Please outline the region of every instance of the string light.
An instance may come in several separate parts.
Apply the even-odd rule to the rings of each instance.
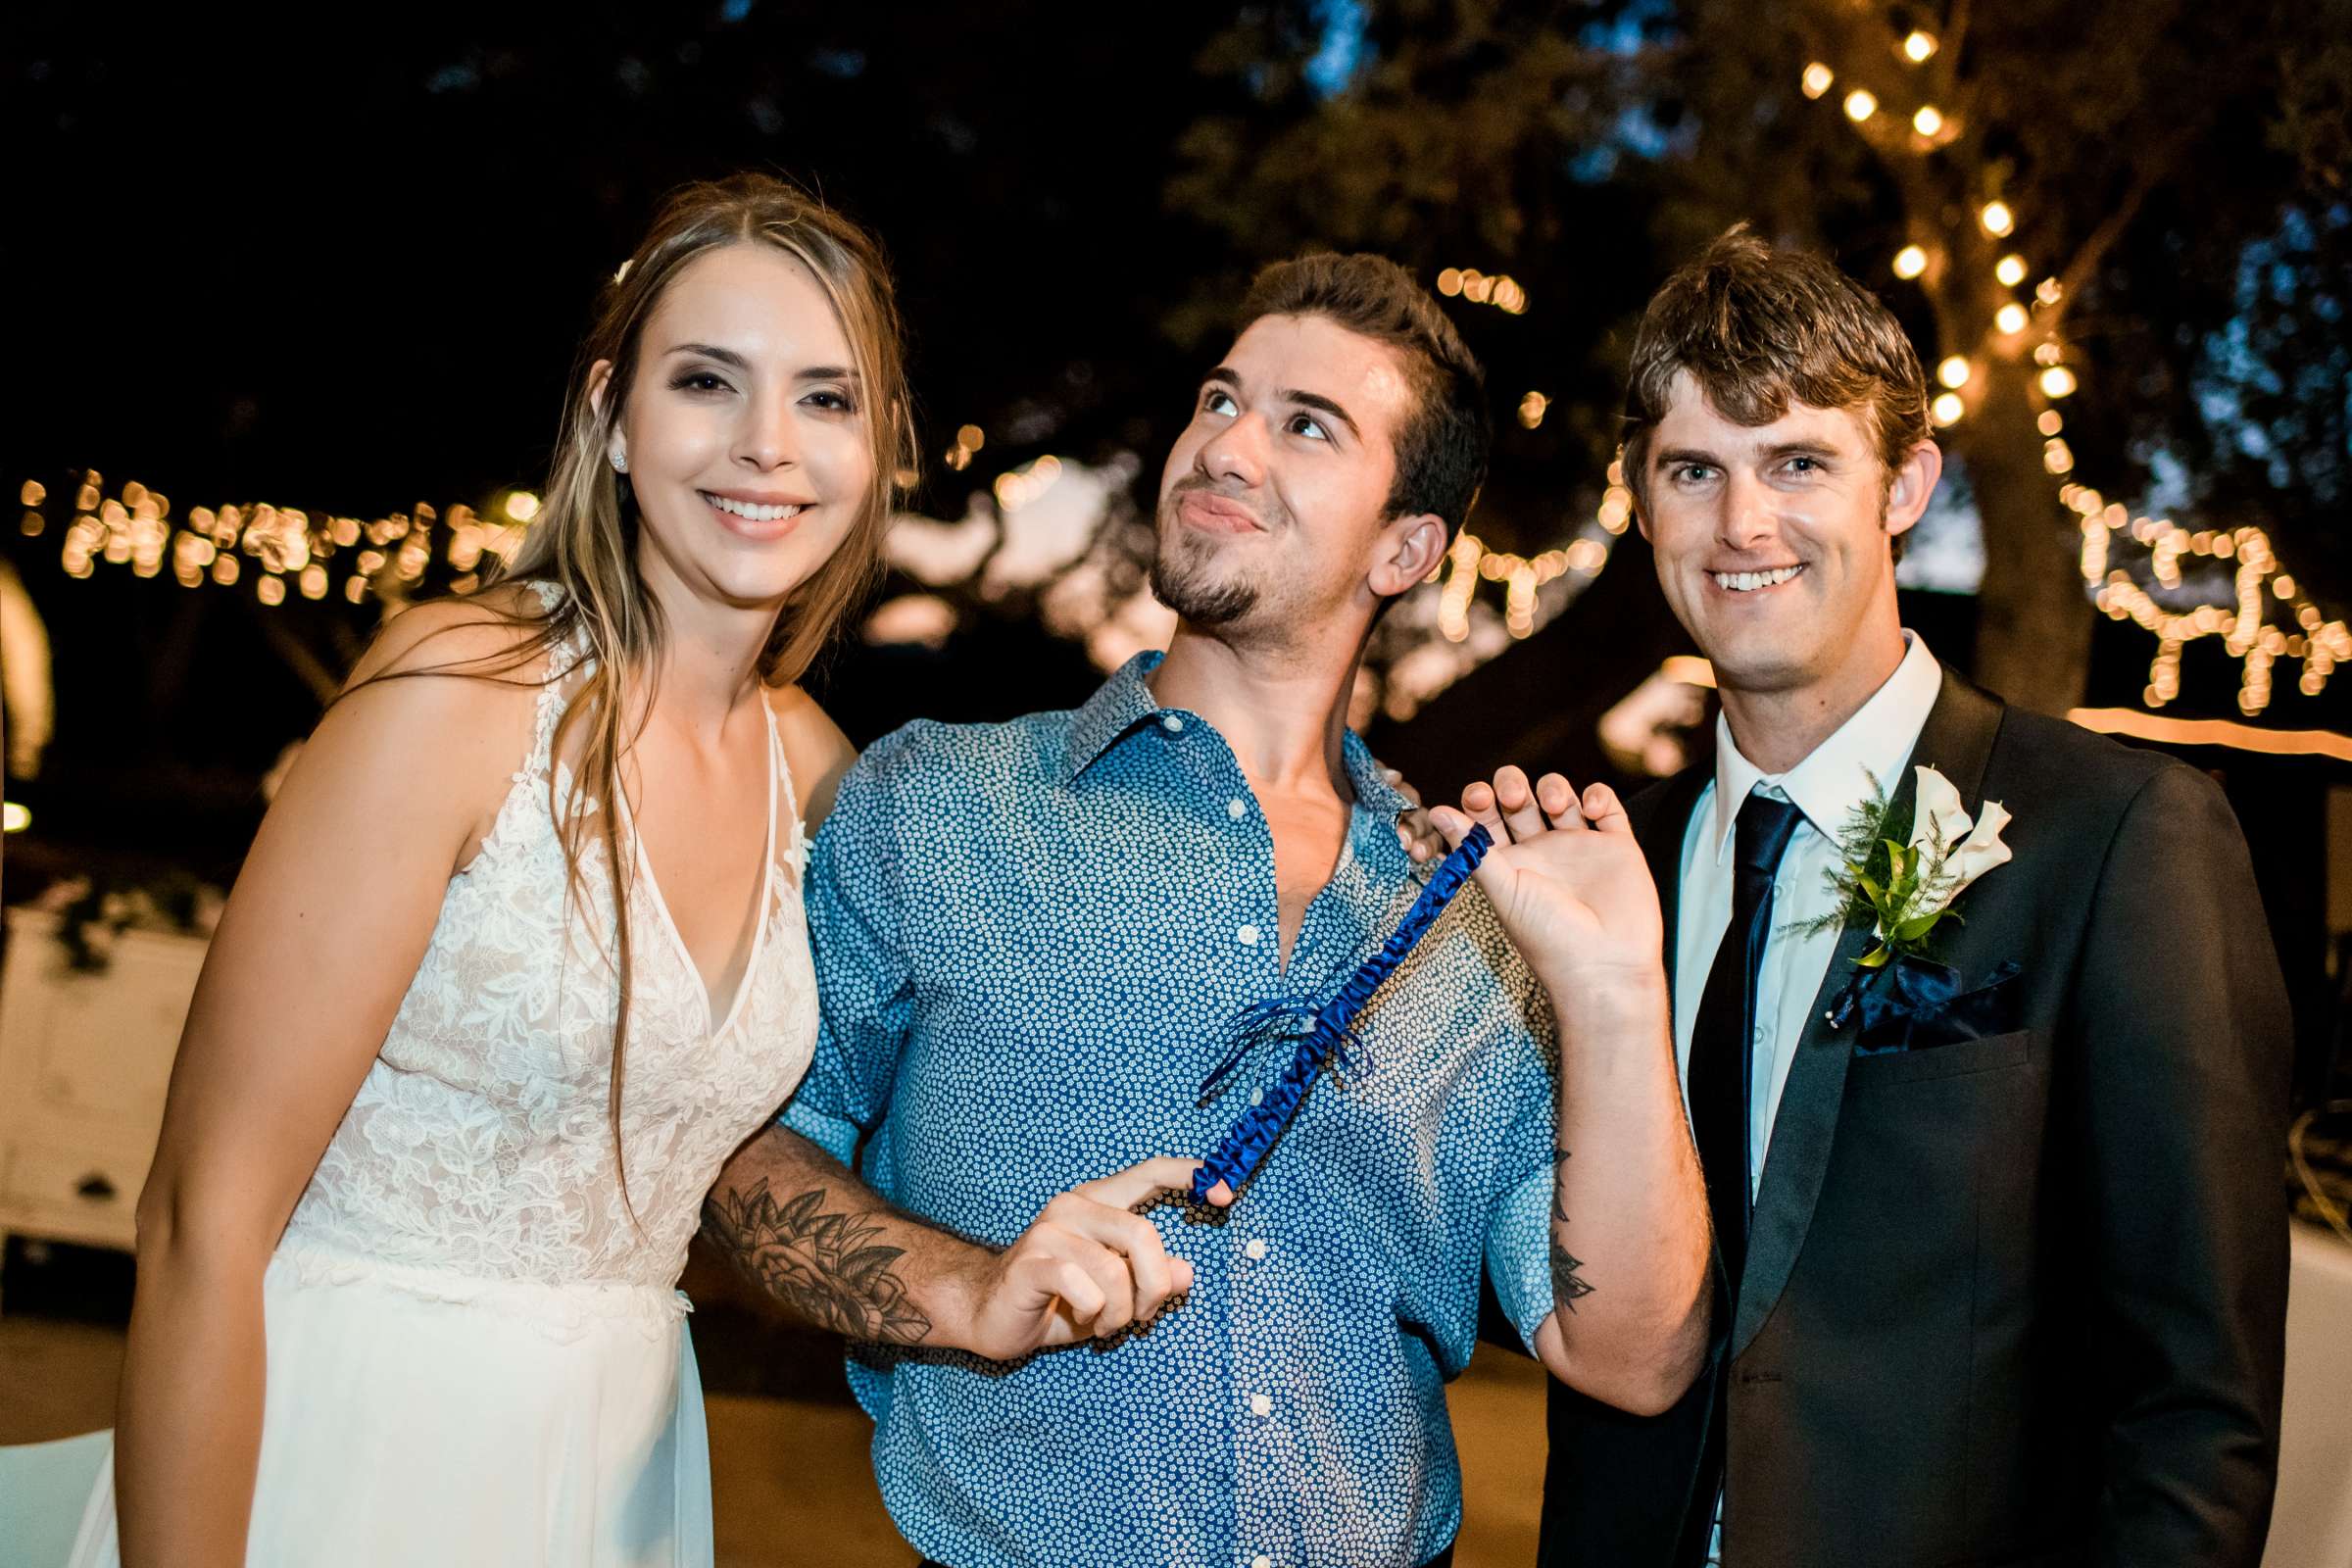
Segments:
[[[1814,62],[1805,68],[1800,79],[1801,90],[1808,99],[1817,99],[1823,96],[1834,83],[1835,77],[1833,71],[1825,64]]]
[[[1934,105],[1923,105],[1913,116],[1913,127],[1920,136],[1933,138],[1942,129],[1944,122],[1942,114]]]
[[[1058,457],[1048,454],[1021,467],[1000,474],[992,489],[1001,512],[1014,512],[1035,501],[1060,477],[1062,464]]]
[[[960,471],[968,467],[973,458],[985,446],[985,433],[978,425],[967,423],[958,427],[955,444],[944,454],[944,461],[952,470]]]
[[[1488,275],[1476,269],[1446,268],[1437,274],[1436,285],[1440,293],[1447,297],[1460,297],[1475,303],[1490,304],[1511,315],[1523,315],[1528,308],[1529,298],[1523,286],[1507,274]]]
[[[0,805],[0,830],[10,833],[23,832],[30,826],[31,814],[28,808],[20,803],[7,802]]]
[[[1540,392],[1530,390],[1520,402],[1517,413],[1520,423],[1525,427],[1532,430],[1540,426],[1548,408],[1549,399]]]
[[[249,578],[256,602],[271,608],[284,604],[290,585],[307,600],[322,600],[331,585],[328,563],[349,552],[357,569],[347,579],[346,598],[363,604],[371,590],[391,594],[419,581],[436,559],[457,572],[470,572],[484,554],[510,555],[544,506],[535,492],[509,491],[487,518],[463,504],[449,507],[446,517],[429,504],[370,521],[335,514],[318,516],[267,503],[193,508],[174,525],[169,497],[134,480],[106,497],[101,474],[89,469],[74,493],[75,513],[61,541],[60,565],[72,577],[88,579],[100,564],[127,567],[140,578],[170,573],[182,587],[235,587]],[[36,481],[24,481],[19,493],[29,509],[47,502],[49,492]],[[27,510],[22,531],[35,537],[45,529],[42,514]]]
[[[2046,406],[2036,413],[2035,428],[2043,439],[2043,466],[2061,481],[2057,496],[2080,518],[2080,571],[2098,608],[2114,619],[2132,619],[2158,640],[2142,699],[2153,709],[2178,697],[2182,650],[2198,638],[2220,636],[2229,654],[2242,662],[2238,706],[2248,716],[2262,711],[2272,699],[2274,665],[2280,657],[2302,662],[2298,690],[2317,696],[2338,664],[2352,659],[2352,626],[2325,615],[2278,562],[2266,534],[2257,527],[2190,532],[2162,519],[2132,518],[2123,507],[2069,478],[2076,463],[2058,409]],[[2180,612],[2166,609],[2113,557],[2119,537],[2145,550],[2148,574],[2167,593],[2185,588],[2182,558],[2235,562],[2230,605],[2201,604]],[[2036,389],[2053,404],[2077,391],[2078,381],[2054,333],[2033,349]],[[1969,379],[1967,358],[1953,355],[1938,365],[1939,378],[1949,389],[1931,402],[1931,418],[1939,427],[1963,418],[1967,406],[1956,390]],[[1998,239],[2014,231],[2017,217],[2006,203],[1994,199],[1978,210],[1982,229]],[[2015,336],[2031,326],[2031,313],[2013,299],[1997,310],[1993,324],[2002,335]],[[2020,286],[2029,272],[2024,257],[2011,252],[1994,262],[1993,277],[2004,289]],[[1907,245],[1894,259],[1897,276],[1911,278],[1925,272],[1925,249]],[[1858,125],[1876,113],[1876,97],[1858,88],[1846,98],[1846,113]],[[2066,294],[2060,279],[2049,275],[2036,284],[2033,299],[2043,308],[2056,307]],[[1822,97],[1833,79],[1826,65],[1807,68],[1802,84],[1808,98]],[[1917,64],[1935,53],[1936,41],[1922,31],[1905,38],[1902,52]],[[1923,104],[1912,119],[1916,129],[1941,123],[1940,114]],[[2274,606],[2283,607],[2294,626],[2291,631],[2265,619]]]
[[[2067,713],[2069,721],[2090,730],[2178,745],[2218,746],[2271,755],[2327,757],[2352,762],[2352,737],[2322,730],[2282,731],[2220,719],[2188,719],[2160,716],[2129,709],[2100,709],[2077,708]]]

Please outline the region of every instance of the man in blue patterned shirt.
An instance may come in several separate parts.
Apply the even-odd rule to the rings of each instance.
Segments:
[[[892,1517],[928,1558],[959,1568],[1046,1565],[1408,1568],[1448,1558],[1462,1501],[1443,1387],[1472,1355],[1483,1256],[1511,1318],[1556,1377],[1631,1410],[1663,1410],[1690,1382],[1705,1336],[1706,1211],[1667,1042],[1656,899],[1638,854],[1546,795],[1556,828],[1519,813],[1482,878],[1545,968],[1530,970],[1485,894],[1466,889],[1363,1013],[1351,1066],[1319,1084],[1239,1200],[1220,1186],[1208,1207],[1170,1201],[1245,1103],[1274,1083],[1274,1052],[1202,1098],[1236,1014],[1274,996],[1323,999],[1395,928],[1418,886],[1392,825],[1404,803],[1344,722],[1358,659],[1378,612],[1439,564],[1483,477],[1490,432],[1480,370],[1434,301],[1385,260],[1322,255],[1262,273],[1163,473],[1154,588],[1181,617],[1168,654],[1134,659],[1080,709],[988,726],[909,725],[873,746],[848,775],[816,842],[808,885],[823,1027],[812,1071],[782,1118],[731,1163],[710,1198],[711,1235],[781,1301],[864,1343],[851,1363]],[[1571,1161],[1555,1124],[1579,1130]]]

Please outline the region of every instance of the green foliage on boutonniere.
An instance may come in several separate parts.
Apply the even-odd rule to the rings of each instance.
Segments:
[[[2011,816],[1998,803],[1986,802],[1976,819],[1964,809],[1958,791],[1935,767],[1917,766],[1917,799],[1899,813],[1875,775],[1868,774],[1871,797],[1857,806],[1838,838],[1839,864],[1826,875],[1838,904],[1833,911],[1802,927],[1809,934],[1869,917],[1876,944],[1855,961],[1863,969],[1878,969],[1899,956],[1926,957],[1930,935],[1943,919],[1961,920],[1950,907],[1956,897],[1981,875],[2012,858],[2000,835]]]
[[[1839,864],[1825,875],[1839,904],[1834,910],[1804,925],[1806,935],[1843,926],[1868,915],[1877,942],[1855,961],[1866,970],[1882,967],[1897,956],[1925,956],[1930,933],[1942,918],[1962,918],[1947,907],[1954,878],[1944,868],[1950,848],[1932,820],[1924,842],[1912,845],[1913,811],[1896,808],[1874,773],[1871,798],[1856,807],[1838,837]]]

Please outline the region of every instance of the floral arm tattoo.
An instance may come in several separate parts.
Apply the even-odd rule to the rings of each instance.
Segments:
[[[1592,1293],[1593,1287],[1582,1279],[1577,1271],[1584,1265],[1559,1241],[1555,1235],[1550,1244],[1550,1265],[1555,1303],[1572,1313],[1576,1310],[1575,1301]]]
[[[705,1211],[705,1233],[746,1277],[802,1318],[857,1341],[903,1345],[922,1344],[932,1330],[931,1320],[908,1300],[905,1282],[894,1269],[906,1250],[878,1242],[882,1227],[845,1204],[840,1212],[827,1212],[828,1191],[813,1187],[779,1202],[763,1175],[747,1188],[714,1193]]]
[[[1555,1303],[1573,1314],[1577,1300],[1592,1293],[1593,1288],[1577,1273],[1584,1265],[1561,1242],[1555,1230],[1550,1239],[1549,1257]],[[1555,1148],[1553,1154],[1555,1189],[1551,1212],[1553,1221],[1560,1226],[1568,1222],[1558,1186],[1561,1169],[1572,1155],[1568,1150]]]

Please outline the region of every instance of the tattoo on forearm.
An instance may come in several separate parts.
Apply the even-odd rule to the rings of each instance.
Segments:
[[[921,1344],[932,1330],[931,1320],[907,1300],[906,1284],[892,1268],[906,1250],[876,1243],[881,1226],[853,1212],[822,1212],[829,1194],[812,1188],[779,1204],[763,1176],[748,1189],[713,1197],[706,1211],[706,1231],[739,1270],[802,1317],[854,1340],[902,1345]]]
[[[1577,1300],[1592,1293],[1593,1287],[1581,1278],[1577,1271],[1584,1265],[1559,1241],[1555,1235],[1550,1244],[1550,1265],[1555,1302],[1573,1314]]]

